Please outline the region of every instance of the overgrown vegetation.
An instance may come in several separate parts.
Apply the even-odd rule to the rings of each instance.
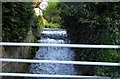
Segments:
[[[56,6],[58,6],[58,2],[49,2],[47,7],[45,11],[43,13],[44,18],[49,22],[45,25],[45,27],[54,28],[60,28],[61,26],[60,27],[61,23],[61,17],[59,16],[60,10],[61,9]]]
[[[37,25],[38,25],[37,17],[35,15],[33,10],[34,6],[33,8],[33,3],[27,2],[16,2],[18,3],[14,2],[16,3],[11,2],[7,3],[9,2],[4,2],[2,5],[2,19],[3,23],[2,21],[3,26],[2,27],[3,31],[2,35],[3,33],[3,41],[18,42],[20,42],[24,40],[25,39],[30,28],[35,28],[36,26]]]
[[[45,28],[60,28],[60,24],[50,22],[50,23],[45,24]]]
[[[32,28],[33,34],[35,37],[39,37],[39,33],[41,32],[41,28],[43,28],[42,25],[43,27],[42,16],[38,15],[40,16],[35,16],[35,14],[33,18],[32,21],[33,19],[33,24]]]
[[[40,25],[42,24],[41,19],[41,17],[40,16],[36,16],[33,9],[34,9],[33,3],[27,2],[3,2],[2,5],[2,35],[3,37],[2,41],[7,42],[30,42],[34,43],[37,42],[37,34],[41,33],[40,32]],[[22,58],[29,59],[33,58],[33,55],[34,57],[36,51],[37,51],[39,47],[15,47],[9,46],[5,46],[3,47],[5,51],[4,53],[5,57],[11,58],[15,57],[13,58]],[[26,72],[26,70],[29,64],[27,63],[28,64],[20,63],[14,63],[16,64],[12,63],[6,63],[6,64],[11,66],[9,67],[5,69],[3,69],[3,73],[4,71],[9,72],[9,71],[12,72]],[[18,77],[3,77],[3,79],[18,79]],[[10,68],[10,67],[19,68],[14,70]],[[24,53],[23,51],[24,49]],[[22,77],[21,79],[23,79]]]
[[[63,21],[63,25],[66,30],[67,30],[69,39],[71,40],[71,43],[88,44],[109,45],[107,44],[115,45],[119,45],[120,43],[120,3],[94,3],[77,3],[73,2],[75,3],[61,3],[59,4],[59,8],[61,8],[60,16]],[[113,62],[120,63],[120,49],[75,49],[76,55],[76,60],[81,61],[89,61],[100,62],[98,61],[105,62]],[[87,69],[85,70],[87,71],[83,70],[83,74],[86,75],[96,75],[107,76],[116,77],[120,77],[120,67],[116,67],[94,66],[93,67],[89,66],[82,66],[81,69]]]
[[[45,19],[49,22],[45,25],[45,27],[56,28],[60,27],[61,23],[67,31],[68,32],[68,36],[71,41],[71,43],[84,44],[89,44],[108,45],[108,44],[115,45],[120,45],[120,3],[94,3],[77,3],[73,2],[75,3],[58,3],[49,3],[47,8],[44,13],[44,15]],[[22,3],[24,2],[18,3],[13,3],[9,2],[11,3],[3,3],[3,8],[2,6],[3,11],[2,15],[3,25],[3,41],[9,41],[14,42],[18,41],[20,42],[24,40],[30,27],[33,28],[33,33],[36,33],[36,29],[39,32],[37,29],[41,24],[40,20],[42,16],[34,16],[33,8],[33,3]],[[120,49],[75,49],[76,55],[76,60],[79,61],[84,61],[103,62],[113,62],[120,63]],[[83,75],[97,75],[115,77],[120,77],[120,67],[114,67],[96,66],[84,66],[79,67],[86,70],[83,70]],[[32,42],[36,42],[36,39],[33,39]]]

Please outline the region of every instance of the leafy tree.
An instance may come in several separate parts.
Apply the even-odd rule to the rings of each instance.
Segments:
[[[61,22],[61,17],[59,16],[60,10],[61,9],[56,6],[58,6],[58,2],[49,2],[47,7],[45,11],[43,13],[44,18],[49,22],[56,23],[60,24]]]
[[[11,2],[4,2],[2,5],[2,19],[3,23],[2,21],[3,27],[2,25],[3,33],[3,41],[9,41],[13,42],[18,41],[23,41],[27,35],[28,31],[32,25],[33,26],[34,26],[34,22],[36,18],[34,18],[33,3],[27,2],[19,2],[15,3]]]
[[[95,3],[79,3],[73,2],[75,3],[60,3],[59,6],[61,9],[60,15],[62,20],[63,20],[63,25],[66,30],[67,30],[69,39],[71,40],[71,43],[88,44],[106,44],[119,45],[120,43],[120,5],[119,5],[120,3],[108,3],[110,2],[102,3],[93,2]],[[89,61],[98,61],[111,62],[115,62],[119,63],[120,61],[120,50],[118,49],[75,49],[76,55],[76,60]],[[98,67],[92,66],[94,67],[88,66],[81,67],[84,67],[80,69],[86,69],[86,71],[83,71],[83,74],[86,75],[98,75],[116,77],[120,76],[120,68],[114,67]]]

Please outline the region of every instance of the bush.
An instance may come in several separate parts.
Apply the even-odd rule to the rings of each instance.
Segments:
[[[50,23],[52,22],[45,24],[45,28],[60,28],[60,25],[56,23]]]
[[[98,58],[98,61],[106,62],[119,63],[120,63],[120,53],[116,51],[118,51],[119,50],[111,49],[102,49],[98,51],[98,56],[97,54]],[[99,66],[101,67],[96,67],[96,75],[107,76],[116,77],[120,77],[120,68],[118,67],[109,67]]]

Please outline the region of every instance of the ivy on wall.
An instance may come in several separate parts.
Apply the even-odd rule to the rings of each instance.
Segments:
[[[20,42],[24,40],[27,34],[29,29],[30,29],[31,26],[34,26],[34,21],[35,17],[34,19],[33,3],[27,2],[3,2],[2,5],[2,27],[3,31],[2,35],[3,37],[3,41],[7,41],[14,42],[18,41]]]

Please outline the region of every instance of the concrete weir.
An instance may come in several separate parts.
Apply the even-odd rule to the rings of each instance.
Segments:
[[[53,64],[47,63],[34,63],[30,65],[29,69],[29,73],[38,74],[51,74],[56,75],[54,74],[59,75],[75,75],[76,73],[74,67],[74,65],[59,64],[51,63]],[[38,51],[37,51],[35,56],[34,59],[43,60],[65,60],[67,61],[74,60],[74,55],[75,55],[73,51],[72,52],[71,48],[53,47],[40,47]],[[48,44],[63,44],[68,43],[70,42],[66,39],[65,38],[67,35],[66,31],[63,29],[57,29],[45,28],[41,33],[41,40],[40,38],[39,42],[45,44],[43,43]],[[28,78],[31,79],[42,79],[40,78]],[[50,79],[54,79],[52,78],[47,78]]]

